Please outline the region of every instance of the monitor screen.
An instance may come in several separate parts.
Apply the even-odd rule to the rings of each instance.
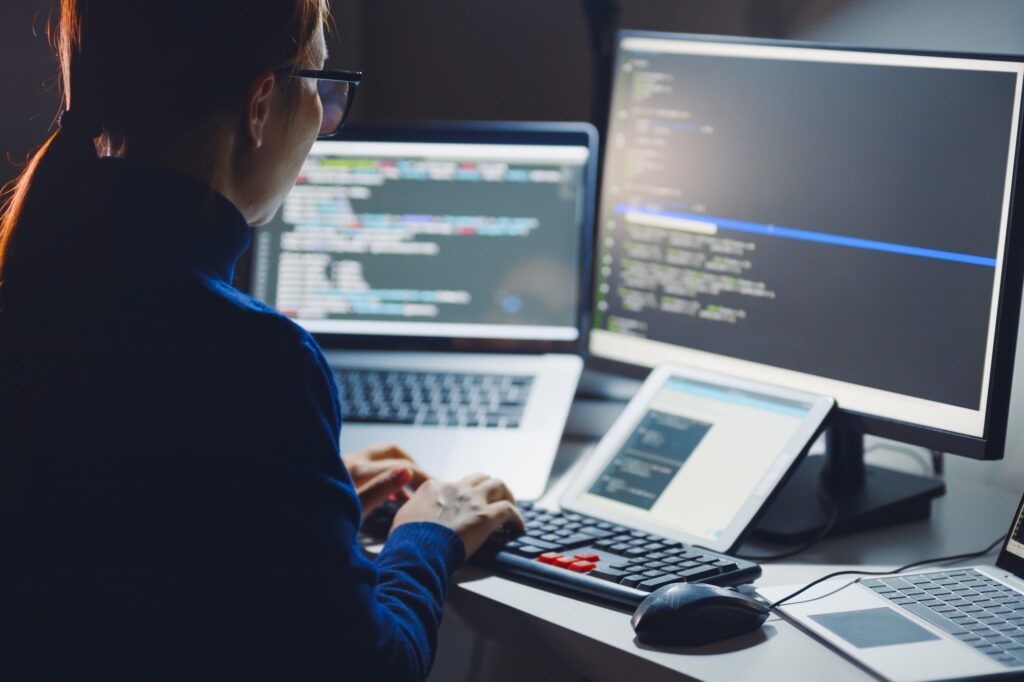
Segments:
[[[974,437],[984,437],[1018,144],[1022,65],[1012,61],[852,50],[649,34],[620,34],[598,221],[596,291],[590,350],[593,357],[647,367],[663,362],[689,365],[835,397],[844,410]]]
[[[587,145],[373,140],[316,142],[278,216],[255,234],[252,264],[252,293],[313,333],[569,341],[578,339],[581,230],[587,208],[586,174],[589,152]]]

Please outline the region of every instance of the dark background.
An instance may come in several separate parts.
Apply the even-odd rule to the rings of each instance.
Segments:
[[[329,68],[362,68],[368,73],[353,114],[355,120],[481,119],[486,120],[594,120],[593,83],[594,75],[590,31],[583,0],[332,0],[338,30],[330,40]],[[615,28],[807,39],[883,46],[1024,53],[1024,0],[813,0],[617,0],[621,6]],[[55,67],[45,35],[46,17],[57,0],[0,0],[0,184],[15,176],[26,154],[43,140],[57,113],[57,98],[53,91]],[[591,7],[607,7],[610,0],[593,0]]]
[[[330,38],[328,68],[359,68],[367,73],[352,115],[355,121],[448,119],[515,120],[592,120],[593,67],[589,25],[582,0],[333,0],[332,6],[338,30]],[[56,0],[0,0],[0,184],[14,177],[18,169],[7,160],[21,162],[27,153],[42,141],[56,116],[58,104],[54,88],[55,66],[45,36],[46,18]],[[847,4],[850,0],[620,0],[622,8],[617,27],[651,30],[686,31],[776,37],[795,35]]]

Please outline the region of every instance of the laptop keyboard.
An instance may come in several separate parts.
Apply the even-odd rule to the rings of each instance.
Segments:
[[[876,579],[860,580],[861,584],[890,601],[918,616],[974,649],[1009,667],[1024,665],[1024,594],[973,569],[964,569]]]
[[[586,597],[608,601],[632,608],[639,604],[649,593],[664,585],[683,582],[709,583],[728,586],[751,582],[762,573],[758,564],[634,529],[569,512],[543,509],[528,502],[518,502],[519,507],[526,521],[526,533],[514,536],[496,532],[474,558],[474,562],[486,565],[494,570]],[[397,505],[391,501],[371,513],[364,523],[363,530],[380,537],[386,536]]]
[[[350,422],[481,428],[514,429],[520,426],[524,409],[533,383],[533,376],[518,375],[353,369],[336,369],[335,376],[345,410],[345,421]]]

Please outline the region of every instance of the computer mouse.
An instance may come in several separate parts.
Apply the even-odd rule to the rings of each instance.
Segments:
[[[645,598],[634,612],[631,621],[638,640],[646,644],[691,646],[703,645],[754,631],[763,624],[770,612],[768,606],[733,589],[704,584],[677,583],[661,587]]]

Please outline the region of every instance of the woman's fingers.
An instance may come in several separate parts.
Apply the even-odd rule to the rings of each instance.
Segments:
[[[409,467],[401,466],[380,473],[372,478],[367,482],[357,488],[364,516],[384,502],[392,495],[402,493],[405,486],[409,484],[412,477],[412,473]]]
[[[476,487],[490,478],[490,477],[482,473],[475,473],[467,476],[460,481],[457,485],[461,487],[463,486]]]
[[[413,457],[405,450],[396,444],[392,443],[381,443],[366,448],[369,459],[373,460],[390,459],[402,459],[414,462]]]
[[[487,507],[487,511],[497,522],[495,527],[506,526],[511,526],[521,530],[525,530],[525,521],[517,507],[513,501],[507,499],[503,499],[498,501],[490,503]]]
[[[506,500],[514,504],[515,499],[511,492],[503,481],[495,478],[490,478],[480,483],[478,487],[482,488],[488,502],[496,502],[502,500]]]

